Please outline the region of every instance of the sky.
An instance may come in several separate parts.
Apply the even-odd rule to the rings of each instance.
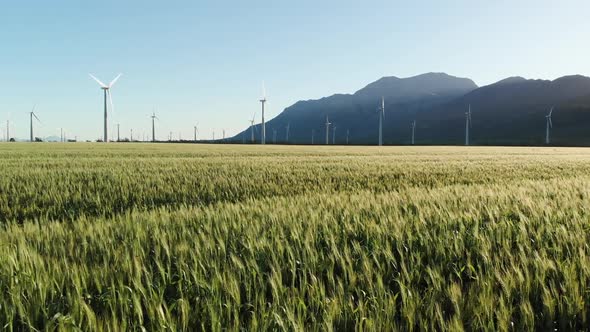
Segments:
[[[194,125],[198,123],[199,139],[220,138],[224,129],[228,137],[246,128],[255,112],[256,122],[260,121],[261,82],[265,82],[268,100],[266,118],[271,118],[299,100],[315,99],[338,93],[351,93],[384,76],[408,77],[427,72],[445,72],[451,75],[472,78],[480,87],[510,76],[549,79],[574,74],[590,76],[590,0],[511,0],[481,1],[477,0],[417,1],[378,0],[357,1],[345,0],[252,1],[53,0],[4,1],[0,16],[0,131],[5,136],[6,120],[10,120],[11,137],[29,138],[29,113],[35,104],[41,123],[35,124],[37,136],[58,135],[62,127],[70,138],[94,140],[102,136],[103,102],[101,89],[87,74],[92,73],[106,83],[120,73],[124,74],[112,89],[114,109],[109,115],[110,131],[116,133],[116,123],[120,123],[121,137],[129,137],[132,128],[137,139],[151,132],[151,114],[154,110],[160,119],[156,124],[157,139],[166,139],[172,130],[174,138],[192,139]]]

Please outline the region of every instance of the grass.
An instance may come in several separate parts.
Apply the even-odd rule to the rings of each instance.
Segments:
[[[367,147],[204,146],[161,144],[0,144],[0,221],[0,325],[8,330],[302,330],[565,330],[581,330],[589,326],[590,232],[590,150],[559,148]]]

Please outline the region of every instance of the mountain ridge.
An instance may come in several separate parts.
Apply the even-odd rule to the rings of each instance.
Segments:
[[[472,79],[432,72],[405,78],[386,76],[366,85],[352,94],[335,94],[322,98],[296,102],[266,124],[267,133],[278,130],[277,143],[287,143],[286,128],[290,123],[289,144],[311,144],[312,133],[316,133],[314,143],[318,144],[319,133],[325,133],[325,121],[326,115],[338,132],[328,135],[335,138],[337,144],[375,144],[377,140],[377,116],[376,110],[380,103],[381,97],[385,98],[384,140],[385,144],[409,144],[408,131],[410,122],[417,120],[416,142],[420,144],[462,144],[464,133],[464,115],[467,107],[472,106],[473,128],[472,143],[483,145],[543,145],[545,114],[551,106],[556,105],[553,121],[556,126],[553,131],[555,144],[568,145],[590,145],[590,135],[586,139],[584,132],[590,132],[590,77],[579,75],[566,75],[553,80],[529,79],[518,76],[513,76],[479,88]],[[249,139],[251,127],[230,139],[245,142]],[[272,143],[272,135],[267,135],[267,143]]]

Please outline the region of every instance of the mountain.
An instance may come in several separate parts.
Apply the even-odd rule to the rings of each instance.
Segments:
[[[421,140],[427,143],[441,142],[445,144],[460,144],[464,142],[465,112],[471,104],[472,110],[472,140],[473,144],[492,145],[544,145],[546,115],[551,107],[556,107],[552,117],[555,128],[551,131],[552,143],[560,145],[590,145],[590,138],[586,134],[590,129],[590,78],[577,75],[561,77],[553,81],[545,80],[507,79],[472,91],[450,102],[431,109],[423,114],[420,120]]]
[[[476,89],[477,85],[470,79],[454,77],[443,73],[430,73],[408,78],[384,77],[372,83],[352,94],[337,94],[317,100],[300,101],[289,107],[276,117],[266,123],[267,142],[273,142],[273,129],[277,130],[277,142],[284,142],[286,138],[286,126],[290,123],[289,143],[310,144],[313,132],[315,143],[325,142],[325,120],[327,115],[336,128],[338,142],[345,143],[346,130],[350,130],[350,142],[369,144],[374,140],[374,133],[375,124],[378,119],[376,111],[382,96],[386,101],[386,124],[395,107],[399,108],[424,109],[429,108],[442,104]],[[249,140],[252,128],[248,128],[243,132],[231,139],[238,141]],[[260,128],[256,128],[257,136],[259,141]]]
[[[353,94],[337,94],[317,100],[298,101],[266,124],[268,144],[273,142],[273,130],[277,130],[277,143],[286,142],[286,126],[290,123],[289,144],[310,144],[313,132],[315,144],[325,144],[325,121],[327,115],[331,124],[330,143],[335,136],[337,144],[345,144],[348,130],[350,144],[375,144],[377,140],[378,115],[376,111],[381,97],[385,97],[384,144],[408,144],[410,139],[410,123],[416,119],[416,144],[464,144],[465,114],[470,104],[472,111],[471,143],[483,145],[532,145],[543,144],[545,129],[545,117],[550,107],[555,106],[553,118],[552,142],[559,145],[590,145],[590,137],[586,138],[586,132],[590,131],[590,78],[578,75],[562,77],[553,81],[527,79],[520,77],[511,77],[487,86],[479,87],[470,79],[451,76],[443,73],[429,73],[407,78],[385,77],[367,85]],[[230,140],[249,141],[252,128],[248,128]],[[261,131],[257,130],[256,137],[258,142]],[[332,130],[336,127],[336,135]]]

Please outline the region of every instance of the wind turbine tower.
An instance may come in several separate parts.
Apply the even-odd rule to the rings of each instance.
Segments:
[[[314,145],[314,139],[315,133],[315,129],[312,129],[312,131],[311,144]]]
[[[266,93],[264,83],[263,84],[262,89],[263,94],[261,99],[260,100],[262,108],[261,125],[261,144],[265,144],[265,120],[264,116],[265,104],[267,101],[266,97]]]
[[[414,145],[415,143],[415,132],[416,124],[416,120],[413,120],[412,124],[411,122],[411,144]]]
[[[466,117],[465,139],[465,145],[468,146],[469,144],[469,130],[472,125],[471,122],[472,122],[471,117],[471,105],[469,104],[468,112],[465,113]]]
[[[552,128],[552,113],[554,108],[553,106],[550,110],[550,111],[546,117],[546,133],[545,144],[550,144],[550,128]]]
[[[156,141],[155,136],[155,119],[157,119],[159,120],[157,116],[156,117],[155,113],[154,111],[151,117],[152,119],[152,142],[154,142]]]
[[[197,139],[198,129],[197,130],[198,124],[198,122],[194,127],[194,140],[196,143]]]
[[[336,144],[335,138],[336,132],[337,127],[335,126],[333,126],[333,135],[332,144]]]
[[[349,134],[350,130],[348,129],[347,128],[346,141],[347,146],[349,143]]]
[[[30,113],[30,141],[33,142],[34,142],[33,122],[33,116],[38,121],[40,122],[39,118],[37,116],[34,112],[36,105],[35,105]]]
[[[382,125],[384,116],[385,106],[384,101],[384,97],[382,97],[382,100],[381,105],[378,109],[379,115],[379,140],[378,145],[381,146],[382,146],[383,142],[382,135]]]
[[[289,139],[290,123],[291,122],[289,122],[286,127],[286,143],[288,143]]]
[[[329,122],[328,117],[327,115],[326,118],[326,124],[325,122],[326,130],[326,140],[325,144],[328,145],[329,143],[329,127],[331,123]]]
[[[111,108],[111,112],[113,112],[113,105],[112,98],[110,90],[122,74],[120,74],[112,80],[110,84],[106,85],[99,80],[91,74],[89,74],[91,78],[93,78],[101,87],[104,93],[104,143],[108,142],[108,124],[107,101],[107,95],[110,102]]]
[[[256,127],[254,126],[255,118],[256,113],[255,112],[251,121],[250,119],[251,127],[251,142],[254,143],[255,139],[255,132],[254,132]]]
[[[120,142],[120,125],[121,124],[117,123],[117,142]]]

